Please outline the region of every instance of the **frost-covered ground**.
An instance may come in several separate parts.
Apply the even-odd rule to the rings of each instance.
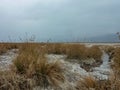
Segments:
[[[111,71],[112,71],[110,67],[109,60],[109,56],[105,53],[104,52],[102,57],[103,63],[98,67],[96,67],[92,68],[91,72],[87,72],[85,69],[81,68],[80,64],[79,64],[75,62],[70,62],[67,60],[66,59],[67,56],[65,55],[57,55],[53,54],[47,55],[46,56],[49,62],[61,61],[59,62],[61,62],[63,67],[66,71],[66,75],[67,75],[69,79],[72,79],[71,82],[72,80],[75,81],[71,78],[73,78],[79,80],[75,77],[73,77],[68,74],[70,74],[74,76],[76,75],[78,77],[78,76],[82,77],[91,75],[92,76],[96,78],[103,79],[107,79]],[[17,49],[14,49],[10,50],[7,52],[1,55],[0,56],[0,69],[2,70],[9,69],[9,65],[12,64],[12,60],[14,60],[18,54],[15,52],[19,51]],[[73,75],[74,73],[75,75]]]
[[[13,60],[17,57],[18,53],[17,55],[18,49],[13,49],[8,51],[7,52],[1,55],[0,56],[0,70],[8,70],[10,65],[11,65]]]
[[[105,46],[109,46],[120,47],[120,43],[81,43],[79,44],[83,44],[87,46],[88,47],[90,47],[96,45]]]
[[[102,80],[107,79],[108,79],[109,76],[112,71],[112,69],[110,67],[109,56],[105,53],[103,51],[102,61],[104,62],[98,67],[93,68],[93,72],[90,72],[93,76],[99,79],[104,79]]]
[[[48,60],[51,62],[58,61],[58,60],[62,63],[64,68],[66,69],[67,73],[74,76],[74,77],[70,76],[70,79],[74,78],[76,80],[75,81],[79,79],[77,78],[75,78],[75,75],[78,77],[79,75],[80,77],[78,78],[82,77],[80,78],[91,75],[92,76],[95,78],[102,79],[103,80],[108,79],[109,76],[111,71],[112,71],[110,67],[109,60],[109,56],[105,53],[103,53],[102,59],[103,63],[98,67],[96,67],[92,68],[91,72],[87,72],[85,69],[81,68],[80,64],[71,62],[70,63],[67,59],[66,61],[66,56],[64,55],[58,55],[50,54],[52,55],[47,55]],[[74,80],[70,80],[73,81],[74,81]],[[72,74],[76,74],[74,75]]]
[[[87,77],[91,77],[95,78],[99,80],[104,80],[108,79],[110,74],[112,71],[110,67],[109,60],[109,56],[105,53],[103,51],[103,55],[102,58],[103,62],[99,67],[95,67],[91,69],[93,70],[91,72],[87,72],[85,69],[81,68],[80,64],[76,63],[77,62],[73,63],[75,62],[70,62],[67,60],[66,59],[67,56],[65,55],[57,55],[53,54],[47,55],[45,56],[47,57],[49,62],[51,62],[60,61],[62,64],[63,69],[65,69],[65,74],[66,82],[61,86],[63,89],[64,90],[68,90],[68,88],[69,86],[70,90],[76,90],[75,87],[78,81],[83,80],[83,78]],[[66,87],[67,89],[65,89]]]
[[[98,67],[96,67],[92,68],[92,70],[88,72],[84,69],[83,69],[79,63],[75,62],[73,62],[75,60],[72,60],[72,63],[71,61],[67,60],[66,59],[67,56],[65,55],[58,55],[52,54],[46,55],[48,61],[51,62],[60,61],[62,66],[62,67],[65,71],[64,75],[66,80],[64,84],[60,86],[65,89],[63,89],[61,90],[68,90],[69,87],[72,90],[74,90],[75,86],[80,79],[81,81],[84,77],[88,76],[92,76],[91,77],[103,80],[108,79],[110,74],[112,71],[110,67],[109,60],[109,56],[105,53],[103,51],[103,55],[102,57],[103,63]],[[17,49],[13,49],[11,50],[10,50],[7,52],[1,55],[0,56],[0,69],[2,70],[6,70],[6,69],[8,70],[10,65],[12,64],[12,60],[13,60],[17,57],[18,53],[17,54],[18,50]],[[33,90],[39,90],[39,87],[37,87]],[[52,89],[45,89],[48,90],[54,90]],[[68,88],[66,89],[64,88]]]

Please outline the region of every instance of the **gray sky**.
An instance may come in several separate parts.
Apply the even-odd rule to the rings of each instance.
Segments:
[[[1,40],[5,41],[10,39],[7,38],[10,37],[13,41],[19,39],[19,37],[24,38],[26,37],[26,33],[30,36],[35,35],[37,40],[50,40],[48,39],[66,41],[71,39],[72,40],[76,40],[80,38],[84,38],[95,37],[97,36],[115,33],[120,31],[120,0],[0,0],[0,40]]]

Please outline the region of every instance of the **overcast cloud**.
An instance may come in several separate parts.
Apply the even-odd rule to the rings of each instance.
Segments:
[[[7,38],[9,37],[13,40],[18,40],[20,36],[21,37],[25,38],[25,34],[26,32],[29,36],[34,35],[36,36],[37,40],[50,40],[48,39],[66,41],[71,39],[72,40],[76,40],[82,38],[86,38],[98,36],[108,34],[113,34],[120,31],[120,0],[0,0],[0,40],[1,40],[5,41],[10,39]]]

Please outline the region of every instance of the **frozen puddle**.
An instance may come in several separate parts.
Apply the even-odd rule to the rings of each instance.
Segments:
[[[19,50],[17,49],[11,49],[13,50],[9,50],[5,53],[1,55],[0,56],[0,70],[8,70],[10,65],[11,63],[12,65],[12,60],[13,60],[17,57],[17,53],[15,53]]]
[[[88,72],[84,69],[80,67],[80,64],[76,63],[72,63],[65,60],[66,58],[66,56],[64,55],[53,55],[55,54],[46,55],[46,57],[47,57],[49,62],[53,62],[59,60],[62,64],[63,62],[63,68],[67,69],[66,70],[66,77],[69,78],[70,81],[75,81],[80,79],[80,77],[85,77],[90,75],[94,77],[95,78],[102,80],[108,79],[109,75],[110,75],[111,69],[109,63],[109,56],[105,53],[103,51],[103,56],[102,57],[103,63],[98,67],[93,68],[92,71],[93,72]],[[73,80],[70,80],[71,79]]]

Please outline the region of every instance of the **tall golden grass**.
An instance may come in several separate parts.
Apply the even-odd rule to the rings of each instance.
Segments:
[[[34,85],[32,80],[25,78],[27,77],[21,76],[13,72],[9,71],[10,72],[6,71],[8,72],[0,72],[0,90],[33,90],[33,85]]]
[[[113,61],[114,61],[113,65],[114,73],[117,73],[115,74],[119,76],[120,79],[120,47],[119,47],[114,50]]]
[[[66,54],[68,58],[75,59],[85,59],[86,57],[85,53],[86,49],[87,48],[83,45],[75,44],[70,44],[66,45]]]
[[[0,90],[34,90],[32,89],[36,86],[38,86],[46,88],[50,86],[54,88],[54,90],[57,90],[56,87],[60,87],[61,84],[64,83],[65,79],[64,74],[64,69],[62,68],[62,64],[59,62],[54,62],[52,63],[48,62],[46,58],[45,59],[45,54],[66,54],[67,56],[67,58],[74,59],[79,59],[79,60],[83,59],[93,58],[97,61],[100,61],[101,59],[102,53],[99,47],[98,46],[86,47],[84,45],[76,44],[72,44],[50,43],[29,43],[11,44],[0,43],[0,54],[4,53],[5,52],[10,49],[17,48],[19,49],[19,54],[15,60],[13,62],[13,66],[11,66],[11,71],[2,72],[1,70],[0,75]],[[76,87],[75,90],[120,90],[120,76],[119,78],[120,73],[116,73],[115,72],[115,76],[112,78],[111,78],[108,80],[100,81],[102,80],[97,80],[91,77],[87,77],[83,79],[84,80],[78,82]],[[116,72],[119,72],[120,70],[120,48],[116,48],[114,51],[114,59],[115,68]],[[110,49],[108,49],[105,51],[109,53],[114,50],[110,47]]]
[[[102,53],[102,52],[98,46],[86,47],[84,45],[74,44],[69,44],[71,45],[67,45],[66,48],[66,54],[68,58],[77,59],[81,60],[93,58],[94,59],[97,61],[101,61]]]
[[[119,68],[120,66],[120,48],[116,48],[114,52],[115,52],[114,55],[114,60],[115,66],[116,64]]]
[[[14,72],[19,73],[17,74],[25,75],[25,76],[34,80],[35,80],[36,84],[37,85],[42,87],[55,86],[59,87],[60,83],[63,83],[64,81],[64,77],[62,68],[59,62],[49,63],[48,62],[44,56],[45,55],[44,51],[41,52],[41,50],[44,50],[47,51],[41,47],[38,48],[38,45],[34,44],[29,44],[27,43],[21,47],[21,49],[19,55],[14,61],[14,67],[12,67]]]
[[[0,43],[0,54],[2,54],[6,52],[7,50],[14,49],[18,47],[17,44],[13,43]]]
[[[67,55],[67,58],[74,59],[81,59],[79,60],[84,59],[94,58],[96,60],[101,60],[102,53],[99,47],[98,46],[86,47],[84,46],[86,45],[76,44],[64,44],[58,43],[54,44],[52,43],[50,44],[46,44],[46,47],[48,54],[63,54]]]
[[[64,44],[60,43],[50,43],[45,45],[47,50],[47,53],[50,54],[65,54],[66,50],[66,48]]]
[[[116,75],[111,75],[111,77],[107,80],[98,80],[90,76],[83,78],[83,80],[81,80],[77,83],[76,90],[120,90],[120,80],[117,76],[116,78]]]
[[[93,58],[98,61],[100,61],[102,56],[102,52],[98,46],[91,46],[93,47],[88,48],[86,52],[87,55],[86,56],[90,57],[88,58]]]
[[[94,90],[95,86],[96,88],[97,82],[93,77],[90,76],[88,77],[83,78],[83,80],[80,80],[77,84],[76,89],[79,90],[90,90],[92,87]]]

